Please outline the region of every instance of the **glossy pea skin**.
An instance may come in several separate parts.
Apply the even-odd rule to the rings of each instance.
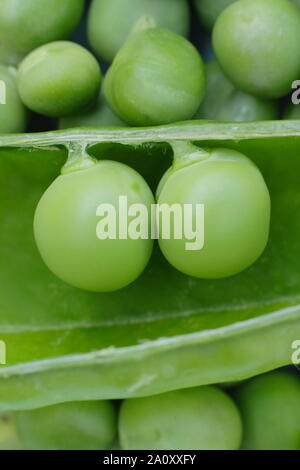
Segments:
[[[42,197],[36,209],[34,220],[34,232],[37,246],[46,265],[55,275],[72,286],[85,290],[97,292],[106,292],[118,290],[135,281],[144,270],[151,256],[153,244],[151,238],[145,239],[118,239],[100,239],[97,235],[97,225],[102,219],[96,215],[98,206],[104,203],[111,204],[119,216],[119,196],[127,196],[128,206],[135,204],[144,204],[150,212],[150,206],[154,201],[152,193],[144,179],[134,170],[121,163],[109,161],[100,161],[87,169],[75,171],[59,176],[46,191]]]
[[[189,12],[186,0],[93,0],[90,8],[88,22],[88,36],[92,49],[103,61],[112,62],[116,54],[125,42],[138,20],[143,17],[150,17],[154,20],[157,27],[168,29],[183,36],[187,35],[189,27]]]
[[[0,133],[4,134],[7,133],[23,133],[26,129],[28,117],[28,113],[20,98],[17,87],[16,78],[16,68],[0,65],[0,79],[5,85],[5,92],[1,87],[1,95],[4,94],[5,104],[0,104]]]
[[[227,7],[233,3],[238,0],[194,0],[195,7],[199,17],[200,22],[204,25],[209,29],[211,29],[220,13]]]
[[[117,430],[116,413],[112,403],[107,401],[89,401],[87,402],[73,402],[60,404],[32,410],[16,412],[15,415],[16,425],[20,438],[28,449],[37,450],[105,450],[110,448],[114,441]]]
[[[0,413],[0,450],[21,450],[23,447],[19,439],[15,425],[13,415],[5,413]]]
[[[104,83],[104,91],[107,102],[114,112],[123,120],[134,126],[142,126],[157,125],[186,120],[192,118],[197,110],[203,97],[205,89],[205,74],[203,62],[199,54],[192,44],[184,38],[172,32],[156,28],[148,28],[131,36],[120,50],[106,75]]]
[[[100,94],[97,101],[90,106],[86,109],[74,114],[64,117],[59,120],[59,129],[65,129],[77,127],[86,127],[90,126],[95,127],[124,127],[127,125],[115,114],[114,114],[106,103],[102,94]]]
[[[1,0],[0,5],[0,42],[8,48],[13,51],[25,54],[38,47],[49,42],[69,38],[78,25],[83,12],[84,4],[84,0]]]
[[[292,82],[299,78],[300,68],[300,10],[288,0],[239,0],[224,10],[218,18],[213,31],[213,46],[218,60],[225,73],[239,90],[265,98],[277,98],[285,95],[290,91]]]
[[[280,371],[276,371],[271,373],[256,377],[245,383],[237,390],[235,397],[241,412],[244,426],[244,432],[242,448],[253,450],[300,450],[300,381],[299,376],[294,376],[286,372]]]
[[[215,387],[207,386],[197,388],[180,390],[150,397],[126,400],[121,407],[119,421],[119,430],[121,446],[124,450],[150,449],[155,450],[165,449],[174,450],[180,449],[199,450],[234,450],[239,448],[241,440],[242,428],[239,413],[235,405],[228,395]]]
[[[278,118],[278,104],[273,101],[260,98],[237,90],[224,74],[217,61],[213,60],[206,64],[206,69],[207,85],[204,98],[195,116],[195,119],[201,119],[232,122],[251,121],[270,120]]]
[[[171,226],[171,235],[169,239],[163,239],[160,231],[159,245],[165,257],[173,267],[185,274],[199,278],[208,279],[215,279],[228,277],[239,273],[253,264],[260,256],[264,250],[268,241],[270,220],[270,197],[268,189],[262,175],[255,165],[241,153],[228,149],[209,149],[207,158],[183,167],[170,169],[163,178],[157,192],[158,204],[165,204],[169,205],[178,204],[183,208],[183,204],[191,204],[193,208],[193,230],[196,226],[195,213],[196,204],[204,204],[204,245],[202,249],[192,250],[187,250],[186,243],[191,242],[185,236],[184,229],[182,238],[175,239],[173,224]]]
[[[81,46],[69,41],[56,41],[40,47],[29,54],[22,62],[19,67],[17,79],[19,92],[22,99],[28,108],[38,113],[51,117],[59,117],[77,112],[89,105],[96,99],[99,93],[101,82],[101,70],[96,60],[90,52]]]

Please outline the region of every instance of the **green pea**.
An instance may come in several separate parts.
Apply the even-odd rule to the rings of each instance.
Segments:
[[[17,87],[16,78],[16,68],[0,65],[0,70],[1,92],[0,91],[2,102],[0,105],[0,133],[20,133],[26,131],[28,113],[20,98]]]
[[[93,0],[92,4],[90,8],[88,23],[88,36],[90,44],[97,55],[102,59],[108,62],[112,62],[116,54],[128,37],[136,22],[142,17],[152,17],[158,27],[168,29],[183,36],[187,35],[189,27],[189,12],[186,0]]]
[[[0,413],[0,450],[22,450],[23,446],[19,439],[16,429],[13,416],[11,413]]]
[[[132,125],[141,126],[164,124],[192,118],[197,110],[203,97],[205,88],[205,73],[203,63],[199,54],[192,44],[182,37],[166,30],[151,27],[132,35],[118,53],[112,65],[106,75],[104,83],[104,91],[106,99],[109,105],[120,118]]]
[[[286,372],[281,371],[277,371],[268,374],[256,377],[245,383],[239,388],[236,394],[236,399],[241,412],[244,426],[243,448],[254,450],[300,450],[300,380],[298,376],[294,376]]]
[[[124,450],[149,449],[157,450],[162,449],[174,450],[178,449],[201,450],[231,450],[238,449],[241,441],[242,427],[239,413],[235,405],[228,395],[214,386],[203,387],[176,391],[150,397],[127,400],[121,406],[119,422],[119,429],[121,445]]]
[[[38,47],[46,43],[62,39],[67,39],[73,32],[77,26],[83,12],[84,0],[1,0],[0,5],[0,42],[9,49],[16,52],[25,54]]]
[[[291,104],[286,107],[283,118],[289,120],[296,120],[300,119],[300,105],[295,105],[291,103]]]
[[[113,404],[107,401],[90,401],[86,402],[73,402],[60,404],[38,409],[18,412],[15,414],[16,424],[21,439],[27,448],[35,450],[102,450],[109,449],[116,437],[117,430],[116,413]]]
[[[59,121],[59,129],[64,129],[76,127],[99,126],[125,127],[126,125],[119,117],[114,114],[106,103],[103,96],[100,94],[97,101],[94,103],[87,109],[79,112],[75,114],[63,117]]]
[[[183,163],[175,156],[175,164],[167,173],[159,186],[157,196],[159,205],[165,204],[170,207],[176,204],[181,208],[184,215],[184,205],[188,204],[193,209],[189,219],[190,227],[183,226],[183,218],[178,228],[182,225],[181,238],[177,236],[178,225],[171,224],[170,234],[165,238],[163,232],[162,213],[159,214],[159,245],[164,255],[171,265],[180,271],[188,275],[200,278],[211,279],[223,278],[239,273],[253,264],[260,256],[264,250],[268,241],[270,220],[270,195],[262,175],[255,165],[244,155],[236,151],[228,149],[209,149],[205,151],[191,146],[187,149]],[[197,204],[204,204],[204,221],[196,214]],[[197,233],[203,233],[204,241],[196,238],[196,233],[193,237],[185,235],[187,230],[192,235],[192,230]]]
[[[237,90],[224,74],[222,70],[216,61],[210,61],[206,66],[207,86],[205,95],[198,111],[195,116],[196,119],[201,119],[233,122],[246,121],[271,120],[278,118],[278,105],[273,101],[263,99]]]
[[[52,117],[59,117],[74,113],[79,111],[93,102],[97,97],[99,93],[101,82],[101,73],[100,68],[95,58],[86,49],[79,45],[68,41],[58,41],[40,47],[29,54],[22,62],[19,68],[17,79],[19,92],[24,103],[32,110],[41,114]]]
[[[288,0],[239,0],[224,10],[218,18],[213,31],[213,45],[218,60],[225,73],[232,81],[237,88],[245,92],[266,98],[278,98],[290,92],[292,82],[299,78],[300,68],[300,10]]]
[[[118,220],[121,213],[119,196],[127,197],[127,204],[128,208],[134,204],[143,204],[147,209],[150,217],[151,212],[150,208],[154,201],[152,193],[144,179],[134,170],[121,163],[109,161],[99,161],[86,168],[80,169],[75,166],[56,179],[43,195],[36,209],[34,221],[34,232],[37,245],[44,262],[53,273],[58,277],[72,286],[86,290],[98,292],[106,292],[120,289],[135,281],[144,270],[151,256],[153,244],[150,236],[146,239],[140,237],[136,239],[126,235],[123,239],[117,231],[111,233],[109,226],[107,230],[107,237],[97,236],[97,226],[103,219],[103,225],[106,217],[96,213],[98,208],[102,204],[110,204],[115,212]],[[113,219],[110,224],[107,216],[107,224],[113,227]]]
[[[202,24],[206,25],[206,28],[211,29],[220,13],[227,7],[233,3],[238,0],[193,0],[200,20]]]

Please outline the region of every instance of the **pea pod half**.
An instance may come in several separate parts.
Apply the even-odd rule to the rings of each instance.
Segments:
[[[82,129],[34,134],[0,136],[0,193],[1,197],[0,264],[0,345],[6,347],[6,365],[0,365],[0,409],[24,409],[67,401],[106,399],[145,396],[203,384],[238,381],[290,363],[297,360],[297,342],[300,338],[299,216],[299,161],[300,121],[272,121],[261,123],[201,123],[194,121],[184,124],[144,129]],[[257,165],[269,189],[272,202],[272,211],[269,243],[261,258],[250,268],[234,277],[217,281],[196,279],[179,273],[167,263],[157,248],[147,269],[135,283],[117,292],[103,294],[86,292],[72,287],[57,279],[42,262],[34,242],[32,222],[36,206],[43,193],[57,177],[67,159],[69,146],[84,144],[93,158],[121,161],[138,171],[155,191],[164,172],[171,166],[173,154],[171,145],[176,141],[191,142],[200,148],[229,148],[243,153]]]

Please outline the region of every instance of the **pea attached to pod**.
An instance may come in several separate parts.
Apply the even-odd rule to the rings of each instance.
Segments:
[[[183,217],[172,225],[169,236],[164,236],[162,230],[163,225],[162,212],[159,213],[159,245],[166,259],[178,270],[188,275],[205,279],[213,279],[229,277],[242,271],[250,266],[260,257],[266,246],[269,237],[270,215],[270,194],[260,170],[244,155],[232,149],[200,149],[186,142],[173,144],[175,156],[173,167],[167,171],[158,188],[157,197],[159,206],[173,207],[177,204],[185,214],[186,206],[190,207],[192,212],[187,218]],[[187,221],[195,232],[193,242],[186,234],[186,225]],[[196,244],[199,233],[203,234],[202,244]],[[198,215],[197,208],[203,207],[204,216]],[[180,225],[182,236],[178,236],[178,222]]]
[[[108,292],[120,289],[135,281],[144,270],[151,256],[153,244],[150,234],[150,222],[147,238],[140,237],[136,238],[129,236],[126,228],[123,236],[119,236],[120,219],[123,215],[119,197],[126,198],[127,208],[139,204],[145,206],[149,215],[149,223],[151,216],[151,206],[154,202],[153,194],[144,179],[137,172],[126,165],[115,161],[92,160],[81,147],[70,150],[70,160],[63,172],[44,193],[36,209],[34,220],[34,233],[38,249],[46,265],[58,278],[75,287],[85,290],[97,292]],[[101,234],[97,226],[102,223]]]

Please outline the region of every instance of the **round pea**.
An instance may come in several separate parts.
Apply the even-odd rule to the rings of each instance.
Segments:
[[[113,215],[97,216],[98,208],[101,204],[110,204],[118,219],[121,213],[119,196],[126,196],[128,208],[134,204],[142,204],[147,207],[149,215],[151,205],[154,201],[152,193],[144,179],[134,170],[121,163],[109,161],[99,161],[89,168],[64,174],[58,177],[47,190],[42,197],[36,209],[34,220],[34,232],[37,245],[44,262],[53,273],[58,277],[72,286],[86,290],[98,292],[106,292],[120,289],[135,281],[144,270],[150,258],[153,246],[152,237],[135,239],[129,236],[122,239],[117,228],[114,233],[109,232],[114,222]],[[98,236],[97,229],[99,223],[106,221],[111,226],[107,228],[108,237]]]
[[[108,105],[106,103],[103,96],[99,94],[98,100],[94,103],[87,109],[71,115],[63,117],[59,121],[59,129],[64,129],[76,127],[99,126],[125,127],[126,125],[116,114],[112,112]]]
[[[300,450],[300,381],[299,376],[293,376],[287,372],[279,371],[256,377],[245,383],[240,387],[236,393],[236,399],[241,412],[244,426],[243,448],[253,450]]]
[[[0,109],[0,133],[20,133],[25,131],[26,129],[28,117],[28,113],[20,98],[17,87],[16,78],[16,68],[0,65],[0,102],[1,100]]]
[[[220,13],[227,7],[233,3],[238,0],[194,0],[195,7],[200,20],[202,24],[206,26],[206,28],[211,29]]]
[[[231,79],[235,86],[245,92],[266,98],[278,98],[290,92],[292,82],[299,78],[300,68],[300,10],[288,0],[239,0],[224,10],[218,18],[213,31],[213,45],[218,60],[226,75]]]
[[[154,28],[148,28],[132,35],[118,53],[105,78],[104,85],[104,91],[107,102],[114,112],[131,125],[141,126],[165,124],[192,118],[197,110],[203,97],[205,89],[205,74],[203,62],[199,54],[192,44],[182,37],[166,30]]]
[[[89,401],[87,402],[76,402],[64,403],[43,408],[17,412],[15,416],[17,429],[22,441],[28,449],[39,450],[102,450],[109,449],[113,443],[115,439],[117,431],[117,424],[116,413],[112,403],[107,401]]]
[[[88,24],[88,37],[92,48],[99,57],[107,62],[111,62],[128,37],[136,22],[142,17],[152,17],[158,27],[168,29],[178,34],[186,36],[189,28],[189,10],[186,0],[93,0],[89,13]]]
[[[207,86],[204,98],[195,116],[196,119],[201,119],[234,122],[268,120],[277,119],[278,115],[278,106],[276,102],[260,98],[237,90],[224,74],[222,70],[216,61],[210,61],[206,66]]]
[[[125,450],[149,449],[156,450],[163,449],[175,450],[179,449],[200,450],[231,450],[238,449],[241,441],[242,427],[239,413],[235,405],[229,396],[215,387],[208,386],[199,388],[180,390],[150,397],[127,400],[121,406],[119,422],[119,430],[121,446]]]
[[[0,5],[0,42],[11,50],[25,54],[38,47],[46,43],[62,39],[67,39],[73,32],[77,26],[82,15],[84,6],[84,0],[1,0]]]
[[[58,41],[40,47],[29,54],[22,62],[19,68],[17,80],[19,92],[23,101],[31,110],[50,117],[60,117],[77,112],[89,105],[96,99],[99,93],[101,82],[101,70],[96,60],[89,51],[77,44],[67,41]]]
[[[226,149],[210,149],[205,153],[205,157],[186,166],[171,169],[167,173],[159,187],[158,194],[158,204],[170,206],[177,204],[184,211],[184,205],[188,204],[192,208],[191,225],[189,229],[197,227],[197,232],[204,231],[204,246],[196,237],[192,240],[186,236],[186,227],[182,227],[182,236],[178,238],[174,225],[171,224],[170,236],[164,239],[162,229],[162,215],[160,211],[159,244],[164,255],[171,265],[180,271],[188,275],[200,278],[211,279],[228,277],[238,273],[252,265],[260,256],[264,250],[268,241],[270,220],[270,195],[262,175],[255,165],[246,157],[237,151]],[[204,205],[204,223],[196,211],[197,203]],[[193,248],[188,244],[194,243]]]

